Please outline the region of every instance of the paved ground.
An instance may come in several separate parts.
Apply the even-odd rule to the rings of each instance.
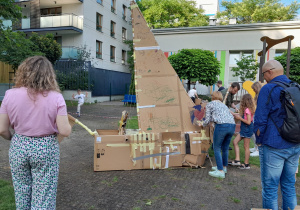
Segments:
[[[210,168],[209,161],[206,161],[207,168],[197,169],[184,168],[163,170],[145,170],[123,171],[93,172],[93,137],[80,127],[75,124],[71,135],[60,144],[61,158],[59,181],[57,199],[57,210],[80,209],[153,209],[175,210],[184,209],[228,209],[243,210],[250,209],[254,207],[261,207],[261,198],[260,175],[259,168],[253,167],[249,170],[240,170],[233,167],[229,169],[226,178],[222,180],[207,176]],[[136,109],[132,107],[125,107],[119,102],[108,102],[83,106],[81,121],[93,130],[96,129],[117,129],[117,124],[123,110],[129,111],[131,117],[136,115]],[[8,158],[9,141],[6,141],[0,137],[0,179],[11,180]],[[77,108],[71,106],[68,111],[73,114]],[[299,195],[300,184],[298,182],[297,186]]]

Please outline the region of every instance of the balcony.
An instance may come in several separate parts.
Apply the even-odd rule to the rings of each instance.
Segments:
[[[61,59],[77,59],[78,54],[78,50],[80,50],[80,48],[72,46],[62,46],[62,54]]]
[[[82,30],[83,28],[83,18],[80,17],[74,14],[61,14],[63,15],[58,15],[44,16],[40,18],[40,28],[44,28],[59,27],[64,27],[71,26]]]
[[[83,28],[83,18],[73,14],[63,14],[61,15],[42,16],[40,19],[40,29],[30,30],[30,18],[28,18],[22,19],[20,24],[18,28],[18,30],[24,30],[24,32],[30,31],[34,31],[39,32],[37,31],[42,31],[41,29],[46,28],[56,28],[56,30],[70,30],[70,26],[76,28],[73,30],[80,32],[82,32]],[[10,20],[3,20],[4,28],[11,27],[12,27],[12,21]],[[69,27],[67,28],[62,28],[64,27]]]

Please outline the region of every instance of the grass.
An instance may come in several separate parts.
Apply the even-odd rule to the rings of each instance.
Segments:
[[[78,101],[76,100],[65,100],[67,107],[76,106],[78,105]],[[84,105],[90,105],[90,103],[84,103]]]
[[[241,201],[238,199],[234,197],[231,197],[231,200],[236,203],[240,203]]]
[[[0,209],[11,210],[15,210],[16,208],[15,203],[14,190],[11,182],[5,181],[0,179]]]
[[[134,116],[130,118],[127,120],[126,127],[126,129],[139,129],[138,123],[138,119],[137,116]]]

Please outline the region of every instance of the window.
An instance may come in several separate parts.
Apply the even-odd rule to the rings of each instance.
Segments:
[[[122,19],[126,21],[126,10],[127,8],[124,4],[123,6],[122,15]]]
[[[112,21],[111,22],[111,37],[115,38],[115,27],[116,23]]]
[[[236,73],[231,70],[233,67],[237,67],[236,60],[241,60],[239,59],[243,56],[241,55],[248,56],[253,55],[253,52],[249,51],[239,52],[241,51],[232,51],[234,52],[230,52],[229,59],[229,73],[228,82],[230,83],[235,82],[239,82],[241,81],[239,77],[234,76],[232,76]]]
[[[52,15],[61,15],[62,13],[62,9],[61,7],[58,7],[54,8],[45,8],[40,10],[40,14],[43,16]]]
[[[102,59],[102,42],[98,41],[96,41],[96,58]]]
[[[111,0],[111,12],[115,13],[116,12],[116,8],[115,10],[116,6],[116,0]]]
[[[111,45],[110,48],[110,60],[111,62],[115,62],[115,47]]]
[[[102,5],[103,5],[103,1],[101,0],[97,0],[97,3],[101,4]]]
[[[122,28],[122,39],[125,40],[126,40],[127,36],[126,37],[127,31],[125,28]]]
[[[276,50],[275,53],[275,57],[280,56],[285,52],[287,51],[285,50]]]
[[[96,30],[100,31],[101,33],[102,31],[102,22],[103,16],[101,14],[97,13],[96,14]]]
[[[126,60],[126,51],[124,50],[122,50],[122,64],[126,65],[125,64]]]

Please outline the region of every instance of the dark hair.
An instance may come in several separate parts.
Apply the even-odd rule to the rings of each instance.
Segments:
[[[222,84],[222,81],[220,80],[216,83],[218,84]]]
[[[238,82],[233,82],[231,85],[232,89],[233,88],[237,87],[238,90],[240,90],[240,86]]]

